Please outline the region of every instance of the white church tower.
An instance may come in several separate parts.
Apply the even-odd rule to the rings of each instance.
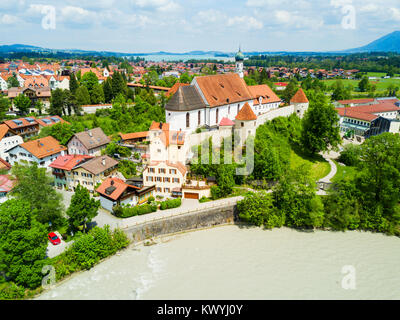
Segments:
[[[240,78],[242,78],[244,77],[243,68],[244,56],[239,46],[239,50],[235,57],[236,65],[235,73],[239,74]]]

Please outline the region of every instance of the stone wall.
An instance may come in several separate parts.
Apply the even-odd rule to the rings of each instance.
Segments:
[[[204,228],[222,224],[233,223],[237,220],[237,213],[236,204],[229,205],[226,205],[222,207],[217,207],[199,210],[180,215],[157,220],[141,224],[124,229],[123,230],[134,243],[140,242],[150,238],[185,231]]]

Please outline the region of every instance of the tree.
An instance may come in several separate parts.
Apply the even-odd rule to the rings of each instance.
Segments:
[[[365,141],[361,147],[361,153],[359,167],[359,172],[356,177],[355,181],[357,188],[360,192],[359,197],[362,202],[364,212],[361,216],[361,226],[365,229],[370,229],[395,233],[394,227],[400,225],[400,214],[399,210],[400,194],[400,137],[398,134],[384,133],[377,136],[371,137]]]
[[[310,179],[310,175],[305,167],[300,166],[295,172],[291,172],[283,177],[276,188],[273,193],[274,204],[281,213],[286,216],[286,225],[290,227],[310,228],[322,226],[324,217],[323,205],[321,199],[315,194],[315,183]]]
[[[29,113],[29,109],[31,106],[31,101],[28,97],[21,93],[15,98],[14,99],[14,104],[22,114],[26,114]]]
[[[11,104],[9,99],[3,96],[0,96],[0,118],[4,120],[5,114],[9,109]]]
[[[94,217],[98,214],[98,210],[100,206],[100,202],[92,198],[88,190],[80,185],[75,188],[75,192],[71,199],[71,203],[67,211],[67,214],[70,228],[73,230],[78,230],[80,226],[83,226],[83,231],[85,232],[87,224],[91,222]]]
[[[105,98],[104,96],[103,87],[98,83],[94,85],[94,86],[91,93],[91,103],[93,104],[97,104],[104,103]]]
[[[98,78],[95,73],[94,73],[90,71],[90,72],[85,73],[82,77],[81,81],[80,82],[81,86],[85,86],[88,90],[90,95],[92,94],[92,91],[96,84],[98,84]]]
[[[0,268],[5,274],[8,277],[16,283],[33,289],[40,285],[43,276],[41,272],[45,261],[47,246],[47,233],[46,229],[43,225],[36,221],[30,206],[29,202],[15,199],[11,199],[0,205]]]
[[[77,89],[78,89],[79,85],[74,73],[73,72],[70,76],[70,78],[69,89],[72,94],[75,94]]]
[[[282,97],[285,102],[286,103],[290,103],[291,98],[294,96],[298,89],[297,84],[297,82],[293,80],[290,80],[288,85],[287,85],[285,89],[282,93]]]
[[[186,72],[182,74],[181,74],[179,82],[182,83],[189,83],[191,82],[191,78],[187,72]]]
[[[105,82],[103,82],[103,87],[104,99],[106,103],[110,103],[112,101],[113,97],[111,78],[107,78]]]
[[[44,105],[42,101],[40,100],[38,100],[35,105],[35,107],[38,111],[39,115],[42,115],[42,112],[44,108]]]
[[[351,99],[351,91],[349,88],[345,88],[342,81],[341,80],[337,80],[333,85],[332,88],[333,92],[331,97],[332,101],[336,101],[341,100]]]
[[[62,195],[58,193],[52,186],[53,179],[46,174],[46,168],[38,168],[37,162],[35,162],[29,166],[15,164],[12,169],[12,173],[18,182],[16,186],[12,189],[11,194],[18,200],[28,202],[33,213],[38,221],[44,224],[51,222],[53,227],[62,225],[63,221],[62,212],[63,212]]]
[[[338,122],[339,120],[338,115],[333,105],[327,103],[325,96],[321,93],[315,101],[311,101],[308,109],[302,121],[303,123],[301,138],[303,146],[311,153],[317,153],[322,151],[326,151],[331,147],[336,148],[341,140]]]
[[[280,227],[284,225],[285,221],[285,216],[282,211],[278,211],[274,205],[272,195],[264,192],[257,192],[245,197],[244,200],[238,202],[237,207],[239,214],[240,219],[249,223],[251,223],[257,226],[264,226],[269,229],[276,227]]]
[[[80,86],[76,91],[75,98],[78,106],[87,105],[91,103],[90,95],[88,90],[87,87],[83,86]]]
[[[8,88],[19,87],[19,83],[18,79],[14,76],[12,76],[8,78],[7,82]]]
[[[358,87],[361,92],[364,92],[369,91],[370,87],[370,85],[368,76],[364,76],[358,84]]]
[[[127,89],[126,84],[123,79],[122,75],[117,71],[116,70],[113,74],[112,78],[112,82],[111,82],[113,98],[117,97],[119,94],[126,95],[126,91]]]
[[[112,142],[108,144],[105,150],[105,153],[110,156],[114,156],[114,154],[118,154],[123,157],[130,157],[132,153],[130,149],[126,147],[122,146],[119,145],[114,142]]]
[[[63,89],[58,88],[54,90],[53,89],[51,96],[50,107],[49,112],[54,115],[62,116],[65,111],[64,110],[64,109],[66,105],[66,96]]]

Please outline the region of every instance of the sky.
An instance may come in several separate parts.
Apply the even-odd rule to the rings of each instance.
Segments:
[[[164,51],[175,52],[186,52],[194,50],[235,52],[240,44],[243,51],[324,51],[348,49],[365,45],[374,40],[389,33],[400,29],[400,0],[224,0],[0,0],[0,44],[25,44],[57,49],[74,49],[139,53]]]

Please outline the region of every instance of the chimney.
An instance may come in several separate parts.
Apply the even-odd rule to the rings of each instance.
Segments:
[[[106,159],[104,156],[102,159],[102,165],[105,166],[106,166]]]

